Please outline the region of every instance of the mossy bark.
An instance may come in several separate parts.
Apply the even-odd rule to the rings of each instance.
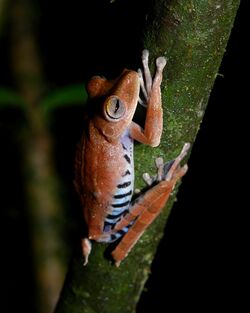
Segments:
[[[144,45],[151,52],[151,60],[160,55],[164,55],[169,59],[162,87],[162,91],[164,110],[164,130],[160,147],[152,149],[143,145],[136,145],[135,153],[136,187],[141,187],[143,183],[140,177],[144,171],[154,172],[154,160],[156,156],[163,156],[166,161],[173,158],[179,153],[184,142],[194,142],[202,120],[211,90],[221,62],[239,4],[240,0],[180,1],[175,1],[157,0],[148,18],[145,32]],[[150,272],[150,266],[159,242],[162,237],[168,215],[175,199],[175,193],[162,213],[154,223],[145,233],[124,262],[117,268],[103,256],[107,246],[100,244],[94,244],[88,267],[83,267],[81,254],[77,252],[72,262],[56,312],[61,313],[72,313],[76,312],[91,313],[95,312],[110,313],[129,313],[134,312],[141,292]]]

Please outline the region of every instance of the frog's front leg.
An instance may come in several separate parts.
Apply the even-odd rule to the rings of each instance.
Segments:
[[[116,265],[119,266],[120,262],[124,259],[141,236],[145,230],[154,220],[159,214],[165,205],[176,183],[187,171],[187,164],[182,167],[180,165],[181,160],[185,157],[190,146],[190,144],[186,143],[183,148],[179,156],[174,161],[163,164],[163,160],[158,158],[156,162],[158,173],[153,179],[149,179],[148,174],[146,179],[148,183],[153,184],[156,182],[156,185],[152,186],[146,193],[139,197],[129,211],[113,229],[117,232],[127,226],[132,224],[126,234],[122,238],[120,242],[112,253]]]
[[[162,73],[164,68],[166,64],[166,59],[162,57],[157,58],[156,63],[156,72],[154,78],[152,79],[148,65],[148,50],[144,50],[142,54],[143,72],[140,69],[138,72],[140,78],[140,82],[141,90],[144,96],[146,103],[147,110],[144,130],[137,124],[133,122],[130,127],[130,136],[134,139],[142,143],[150,145],[154,147],[159,145],[163,126],[161,94],[160,88],[162,80]]]

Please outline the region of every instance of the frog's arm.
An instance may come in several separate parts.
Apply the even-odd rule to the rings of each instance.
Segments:
[[[142,58],[143,64],[144,80],[141,71],[139,71],[140,80],[141,84],[141,89],[143,93],[146,100],[147,110],[144,130],[137,124],[133,122],[130,127],[130,136],[134,139],[142,143],[147,144],[154,147],[159,145],[162,132],[163,125],[162,110],[161,93],[160,87],[162,79],[162,73],[164,68],[166,64],[166,59],[163,57],[159,57],[156,61],[156,73],[154,77],[153,82],[152,80],[148,65],[148,51],[144,49]],[[145,84],[143,83],[145,78]]]

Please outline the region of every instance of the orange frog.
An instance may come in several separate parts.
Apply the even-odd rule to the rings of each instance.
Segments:
[[[148,51],[144,50],[142,54],[143,71],[124,70],[116,80],[111,81],[98,76],[93,77],[88,84],[87,88],[91,104],[91,110],[86,119],[85,130],[77,152],[75,184],[81,199],[85,221],[88,228],[88,236],[82,240],[82,248],[85,261],[83,265],[87,264],[91,248],[91,240],[108,243],[121,239],[111,254],[117,266],[124,259],[148,226],[152,223],[165,205],[178,179],[184,175],[187,170],[187,165],[181,167],[180,163],[186,154],[190,145],[186,143],[178,157],[174,160],[164,164],[162,158],[156,158],[157,176],[151,177],[146,173],[142,176],[149,186],[147,191],[139,195],[136,199],[132,201],[134,178],[133,151],[133,140],[155,147],[159,145],[163,126],[162,114],[161,93],[160,87],[162,79],[162,72],[166,64],[166,60],[163,56],[156,59],[156,73],[152,80],[148,65]],[[144,129],[132,121],[138,102],[147,107]],[[145,100],[142,100],[139,96],[140,91]]]

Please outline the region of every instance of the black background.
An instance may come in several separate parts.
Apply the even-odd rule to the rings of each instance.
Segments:
[[[247,20],[249,9],[249,2],[243,0],[219,71],[223,76],[217,77],[205,116],[189,162],[189,171],[184,179],[175,205],[168,222],[164,238],[160,245],[146,289],[138,306],[138,312],[181,312],[189,310],[199,312],[230,309],[236,312],[242,312],[244,296],[243,287],[245,273],[242,269],[243,257],[240,247],[243,241],[245,228],[239,224],[243,219],[243,211],[250,205],[242,200],[245,194],[243,189],[247,166],[246,137],[247,119],[248,63],[249,49],[247,45],[249,38]],[[37,1],[37,24],[41,53],[51,91],[55,87],[84,82],[91,75],[100,73],[107,76],[117,75],[123,67],[134,68],[139,64],[141,46],[140,37],[143,20],[143,13],[150,8],[150,1],[138,1],[136,8],[133,1],[118,1],[107,17],[108,1],[90,1],[88,6],[77,1]],[[8,313],[22,309],[28,312],[34,312],[32,300],[33,296],[33,281],[31,267],[31,254],[24,210],[24,200],[22,180],[22,170],[17,130],[22,121],[20,113],[14,110],[1,111],[0,121],[1,157],[0,163],[1,183],[1,235],[0,239],[1,255],[1,312]],[[72,185],[74,148],[80,133],[81,115],[74,109],[55,113],[52,130],[55,137],[58,170],[65,185],[65,196],[70,206],[76,202]],[[2,85],[12,86],[12,78],[8,63],[9,53],[8,31],[0,43],[0,81]]]

